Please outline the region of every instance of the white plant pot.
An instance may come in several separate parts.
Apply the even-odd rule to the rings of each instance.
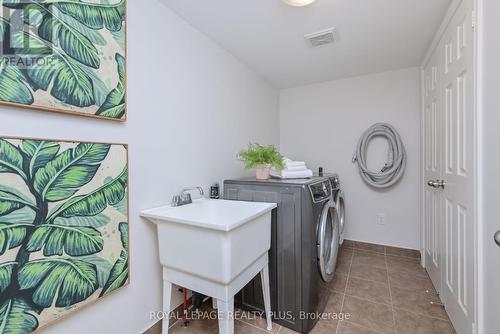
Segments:
[[[268,180],[270,177],[271,164],[266,165],[257,167],[256,168],[256,179],[259,180]]]

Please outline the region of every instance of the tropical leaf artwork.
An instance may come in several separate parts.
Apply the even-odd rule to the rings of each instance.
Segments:
[[[129,277],[128,175],[127,158],[127,146],[117,144],[89,143],[13,138],[0,138],[0,334],[22,334],[34,332],[84,305],[95,301],[128,284]],[[117,28],[117,23],[101,12],[99,19],[84,17],[89,28],[99,26]],[[116,86],[109,104],[119,101],[120,84]],[[80,11],[70,6],[60,8],[78,18]],[[16,1],[10,1],[13,7]]]
[[[126,120],[126,0],[0,0],[0,104],[5,104],[49,111],[55,111],[108,119]]]

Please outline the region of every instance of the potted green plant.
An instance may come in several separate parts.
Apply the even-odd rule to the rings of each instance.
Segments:
[[[246,170],[254,168],[256,169],[256,179],[261,180],[265,180],[269,179],[271,167],[277,170],[284,169],[283,157],[274,145],[263,146],[257,143],[250,143],[247,149],[239,152],[239,160],[243,162]]]

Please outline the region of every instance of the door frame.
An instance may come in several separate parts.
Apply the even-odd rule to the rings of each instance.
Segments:
[[[474,0],[476,12],[476,39],[474,53],[475,51],[475,73],[476,81],[475,85],[476,91],[476,99],[475,103],[476,107],[477,129],[478,133],[477,138],[477,161],[476,165],[477,171],[477,197],[476,199],[478,207],[477,221],[477,230],[476,240],[477,244],[476,251],[477,256],[476,273],[476,315],[477,325],[475,334],[487,334],[485,331],[485,321],[483,309],[485,306],[485,288],[482,284],[484,281],[485,270],[484,255],[485,254],[483,245],[487,242],[491,242],[491,239],[487,239],[485,232],[487,228],[481,209],[483,201],[483,197],[484,177],[482,168],[484,163],[483,137],[478,134],[483,133],[483,115],[485,111],[483,105],[483,86],[484,70],[482,61],[484,44],[483,37],[483,12],[484,14],[483,3],[487,0]]]
[[[479,209],[480,200],[479,196],[480,176],[479,162],[481,157],[479,136],[480,124],[479,122],[480,116],[479,112],[481,103],[480,83],[478,79],[482,69],[479,60],[479,52],[481,44],[481,18],[479,14],[482,7],[482,0],[453,0],[449,6],[445,15],[425,55],[420,67],[421,95],[420,150],[420,167],[419,165],[420,183],[419,187],[420,193],[420,215],[419,219],[421,226],[420,230],[421,238],[421,254],[425,254],[426,235],[425,224],[425,180],[424,176],[425,166],[425,124],[424,120],[425,106],[425,68],[430,61],[455,13],[463,1],[472,1],[474,10],[472,15],[473,19],[474,31],[473,59],[474,78],[473,82],[474,88],[474,125],[473,144],[474,150],[473,163],[475,168],[474,175],[474,193],[475,211],[473,215],[474,219],[474,301],[474,313],[473,334],[481,333],[479,311],[481,304],[482,296],[479,288],[480,270],[480,255],[478,246],[479,244],[480,232],[479,221],[480,216]],[[421,266],[426,267],[426,256],[421,256]]]

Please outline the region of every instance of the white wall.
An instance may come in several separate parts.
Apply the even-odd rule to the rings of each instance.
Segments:
[[[500,318],[497,313],[500,307],[500,248],[493,242],[493,234],[500,229],[499,209],[498,211],[500,192],[500,157],[499,152],[500,134],[499,130],[500,120],[500,101],[499,97],[500,77],[500,46],[498,42],[498,32],[500,28],[500,2],[496,0],[480,0],[478,9],[479,17],[479,60],[478,82],[479,128],[479,200],[478,257],[479,261],[478,284],[478,333],[483,334],[497,333],[500,326]]]
[[[347,220],[346,235],[348,239],[419,249],[420,245],[419,198],[419,138],[420,116],[420,85],[419,70],[415,68],[401,70],[310,85],[281,91],[280,96],[280,146],[282,153],[295,160],[304,160],[316,171],[319,166],[323,166],[325,171],[339,173],[341,181],[346,193]],[[401,182],[388,191],[374,191],[362,181],[357,168],[351,161],[359,138],[368,127],[377,122],[387,122],[393,124],[401,134],[408,153],[408,168]],[[381,168],[386,160],[387,143],[377,138],[370,147],[369,166]],[[386,225],[377,225],[376,218],[379,213],[387,215]]]
[[[236,153],[250,141],[279,144],[278,92],[226,52],[184,22],[157,1],[128,1],[128,102],[129,120],[124,124],[58,114],[1,107],[0,135],[69,139],[74,140],[122,142],[129,143],[130,171],[131,285],[74,314],[43,332],[55,334],[122,333],[138,334],[154,323],[149,318],[149,310],[161,310],[161,276],[158,259],[154,227],[139,217],[140,210],[166,204],[183,186],[194,185],[209,186],[213,181],[242,176],[242,165],[236,159]]]

